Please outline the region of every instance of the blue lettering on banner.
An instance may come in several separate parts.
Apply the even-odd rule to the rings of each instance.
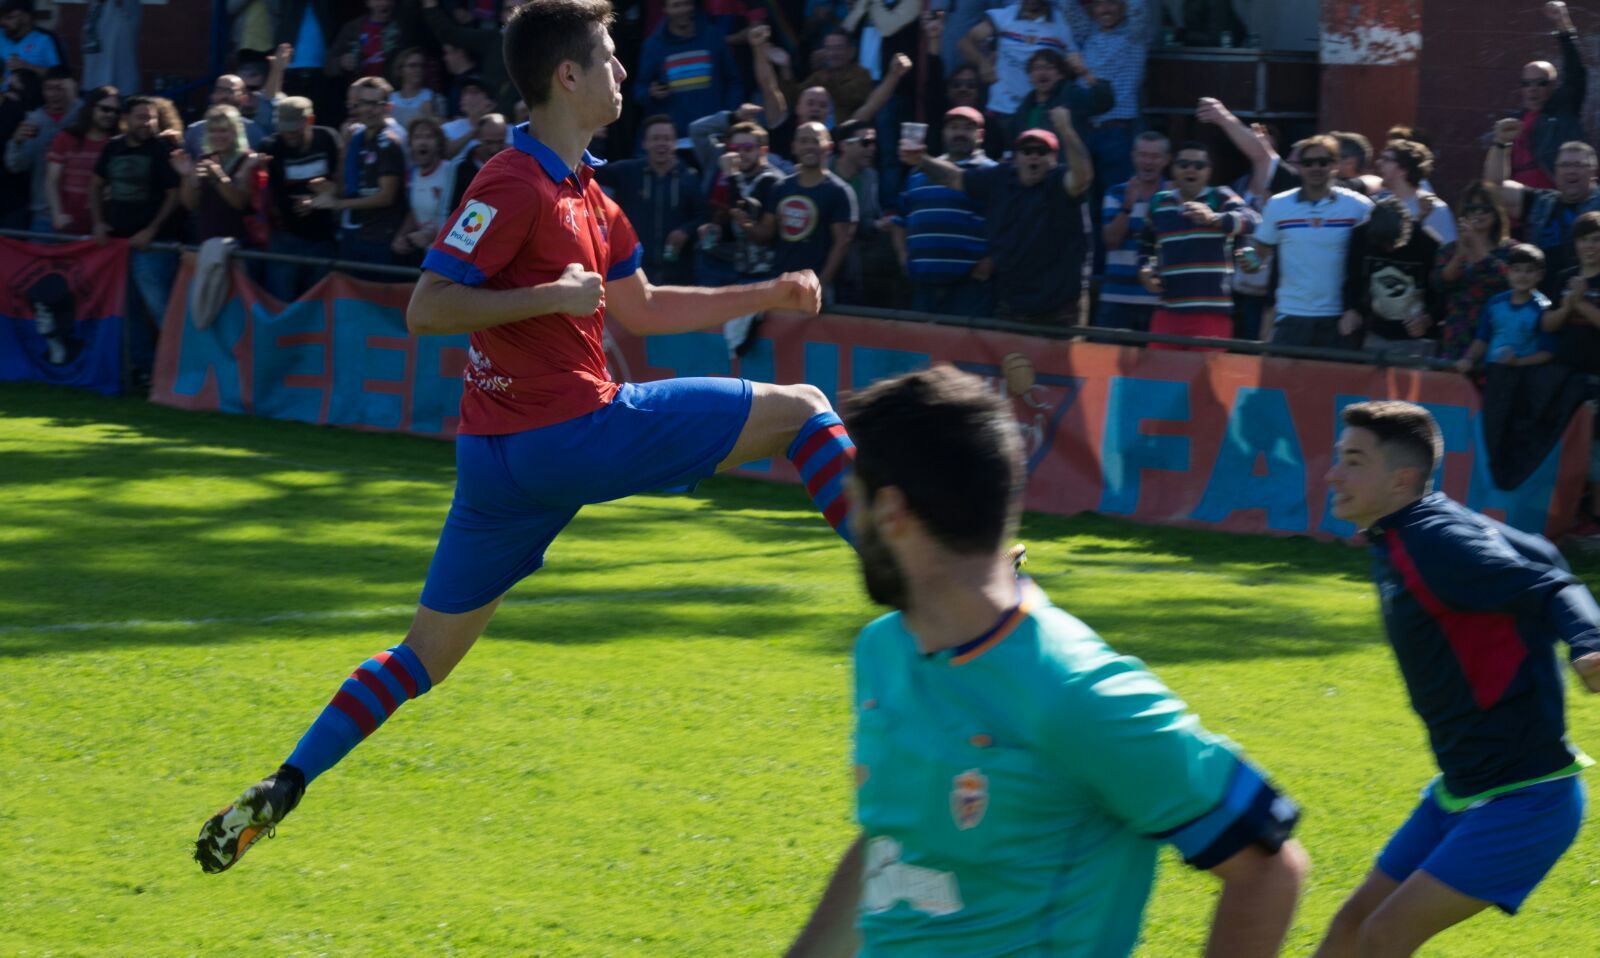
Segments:
[[[407,350],[390,347],[374,347],[368,340],[374,336],[407,337],[407,332],[399,311],[352,299],[335,299],[332,304],[334,314],[333,365],[333,386],[327,422],[338,425],[353,424],[396,430],[404,426],[404,397],[398,393],[368,391],[368,381],[386,381],[403,387],[407,379]]]
[[[1130,516],[1137,511],[1141,485],[1141,469],[1184,472],[1190,468],[1190,439],[1184,436],[1154,436],[1142,434],[1140,427],[1145,420],[1189,421],[1189,386],[1187,382],[1121,377],[1110,379],[1103,446],[1101,455],[1104,485],[1099,511]]]
[[[414,375],[412,397],[412,429],[422,433],[441,434],[445,433],[445,418],[458,416],[463,388],[458,360],[450,373],[445,372],[443,354],[445,350],[453,348],[464,352],[469,346],[469,338],[465,333],[448,336],[416,336]]]
[[[328,373],[330,363],[326,346],[316,343],[285,345],[279,340],[294,335],[325,333],[327,321],[326,303],[321,298],[290,303],[281,314],[274,316],[258,303],[252,310],[254,336],[253,379],[253,413],[269,417],[319,423],[325,392],[322,388],[286,386],[283,380],[290,375],[321,377]]]
[[[1268,529],[1286,532],[1304,532],[1308,525],[1306,500],[1307,480],[1305,459],[1286,397],[1282,389],[1241,387],[1237,394],[1205,493],[1190,518],[1219,523],[1238,510],[1265,508]],[[1263,475],[1256,475],[1257,462],[1264,459],[1266,469]]]
[[[211,326],[205,330],[196,329],[185,313],[185,326],[182,332],[178,366],[172,388],[174,395],[197,396],[204,388],[208,379],[214,379],[217,389],[219,410],[237,414],[246,412],[237,360],[233,352],[246,330],[245,312],[240,299],[234,298],[226,302]]]
[[[858,346],[851,348],[852,376],[852,386],[857,390],[877,381],[928,367],[931,362],[930,354],[905,351]]]

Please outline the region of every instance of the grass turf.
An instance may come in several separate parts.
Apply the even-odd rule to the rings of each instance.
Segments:
[[[850,836],[848,652],[855,630],[875,613],[858,589],[853,560],[793,486],[716,479],[693,496],[645,496],[585,510],[550,551],[547,569],[518,587],[461,669],[317,782],[281,831],[225,876],[203,876],[187,856],[200,821],[280,760],[351,667],[403,635],[451,493],[452,447],[433,441],[175,410],[38,386],[0,385],[0,956],[355,955],[762,955],[782,952]],[[1215,728],[1242,742],[1307,809],[1300,835],[1316,865],[1285,954],[1309,954],[1332,912],[1412,805],[1433,767],[1380,634],[1362,552],[1342,546],[1147,527],[1096,517],[1028,517],[1024,531],[1037,581],[1121,650],[1141,656]],[[1586,831],[1516,920],[1490,913],[1448,933],[1423,954],[1458,956],[1590,956],[1600,852]],[[1139,956],[1198,955],[1216,886],[1165,855]],[[1600,702],[1573,695],[1568,713],[1575,739],[1595,747]]]

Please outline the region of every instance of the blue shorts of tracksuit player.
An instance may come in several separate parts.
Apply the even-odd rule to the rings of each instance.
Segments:
[[[1460,893],[1492,904],[1513,915],[1575,840],[1584,815],[1586,797],[1581,778],[1573,776],[1519,788],[1457,813],[1446,812],[1433,795],[1433,783],[1423,790],[1421,802],[1379,855],[1376,867],[1391,880],[1402,882],[1419,869]]]
[[[456,442],[458,477],[454,497],[419,602],[428,609],[443,613],[466,613],[488,604],[542,565],[546,548],[582,507],[657,489],[688,486],[710,476],[731,453],[751,411],[752,391],[750,381],[727,378],[681,378],[621,385],[613,401],[595,411],[561,423],[504,435],[458,435]]]

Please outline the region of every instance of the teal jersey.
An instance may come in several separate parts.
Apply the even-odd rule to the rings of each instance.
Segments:
[[[866,842],[859,923],[866,957],[1126,956],[1135,945],[1162,841],[1174,844],[1191,865],[1210,868],[1254,841],[1276,848],[1291,830],[1298,811],[1235,753],[1232,743],[1205,730],[1187,707],[1136,659],[1117,654],[1081,621],[1054,607],[1029,583],[1024,602],[988,634],[964,646],[924,656],[896,612],[865,627],[855,647],[858,816]]]

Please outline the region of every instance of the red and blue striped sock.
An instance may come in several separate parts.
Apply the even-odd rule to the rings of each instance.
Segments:
[[[431,680],[416,653],[405,645],[398,645],[363,662],[342,685],[334,697],[304,734],[286,763],[302,772],[307,784],[336,764],[407,701],[423,694],[431,688]]]
[[[831,410],[814,415],[804,423],[787,451],[787,456],[799,472],[809,494],[828,523],[846,542],[854,546],[848,518],[849,501],[844,492],[844,482],[855,459],[855,447],[846,432],[841,419]]]

